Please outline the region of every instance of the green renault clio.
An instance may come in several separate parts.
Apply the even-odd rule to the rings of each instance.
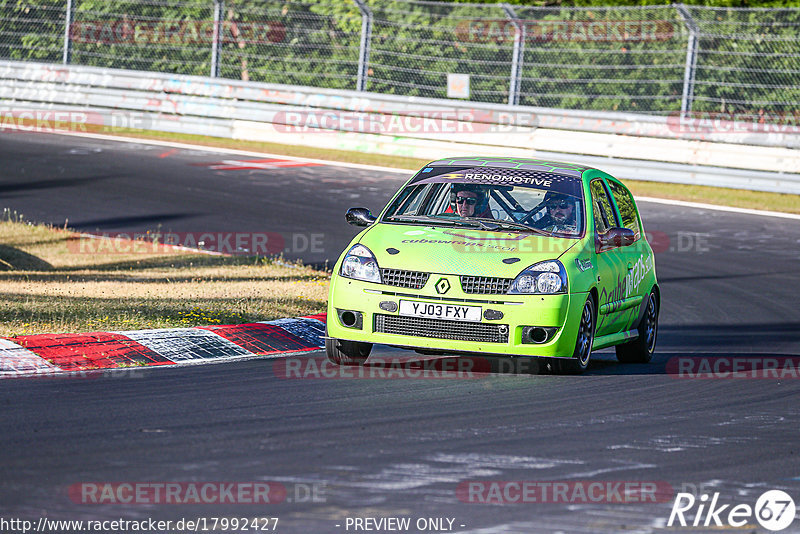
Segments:
[[[351,208],[345,216],[350,224],[365,227],[352,241],[334,266],[328,303],[326,349],[329,360],[340,365],[364,365],[374,344],[397,346],[425,353],[544,359],[545,367],[560,373],[579,373],[587,369],[592,351],[614,345],[619,362],[650,362],[655,348],[660,302],[653,252],[647,241],[634,197],[621,182],[603,171],[581,165],[532,159],[471,157],[436,160],[423,167],[398,191],[377,218],[365,208]]]

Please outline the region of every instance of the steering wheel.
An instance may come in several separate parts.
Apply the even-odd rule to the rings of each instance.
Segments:
[[[530,219],[532,223],[532,217],[541,211],[538,205],[536,207],[530,211],[527,215],[517,222],[524,224],[528,224],[528,223]]]

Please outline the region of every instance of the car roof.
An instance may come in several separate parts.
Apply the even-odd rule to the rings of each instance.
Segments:
[[[537,171],[579,177],[587,170],[593,170],[595,168],[572,163],[530,158],[496,157],[466,157],[446,158],[430,162],[427,167],[454,166],[477,167],[487,167]]]

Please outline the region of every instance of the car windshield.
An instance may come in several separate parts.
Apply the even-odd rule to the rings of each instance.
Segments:
[[[384,222],[417,223],[446,226],[471,226],[479,229],[495,231],[527,232],[557,237],[577,238],[583,235],[585,226],[584,207],[581,179],[575,177],[532,171],[525,172],[512,169],[479,168],[475,169],[434,169],[425,175],[421,172],[398,194],[387,210],[383,218]]]

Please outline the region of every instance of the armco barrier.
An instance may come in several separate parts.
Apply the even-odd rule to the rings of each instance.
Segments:
[[[756,133],[731,123],[726,131],[681,128],[680,117],[660,117],[622,113],[582,112],[365,93],[100,68],[0,61],[0,113],[5,117],[26,109],[89,111],[87,122],[107,127],[129,127],[397,155],[426,159],[475,154],[539,157],[565,157],[599,166],[623,178],[699,184],[800,194],[800,135],[795,127],[771,133]],[[415,128],[375,131],[362,125],[387,125],[395,118],[420,117],[447,118],[448,128]],[[301,120],[305,113],[316,121]]]

